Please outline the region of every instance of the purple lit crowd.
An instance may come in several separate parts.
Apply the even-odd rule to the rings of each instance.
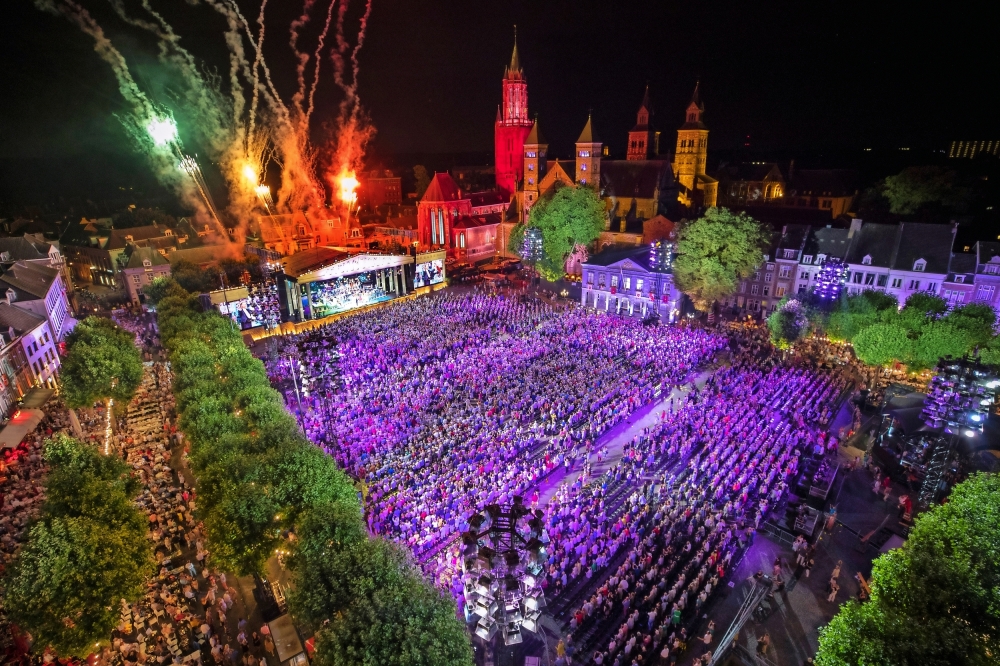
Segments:
[[[366,485],[369,528],[408,544],[431,577],[461,600],[457,537],[474,511],[518,494],[544,509],[549,544],[545,588],[551,614],[566,624],[556,664],[589,663],[612,666],[675,662],[687,650],[706,663],[717,643],[712,626],[694,636],[702,610],[771,511],[782,503],[804,457],[821,456],[838,443],[825,432],[837,400],[849,383],[845,371],[830,371],[775,356],[761,329],[733,330],[729,336],[694,328],[658,326],[575,308],[555,308],[540,300],[475,293],[434,296],[341,320],[309,333],[284,339],[285,347],[270,358],[269,370],[308,433]],[[618,450],[609,451],[601,436],[638,408],[655,403],[656,420]],[[730,353],[701,387],[672,394],[724,349]],[[583,473],[560,482],[559,469],[579,470]],[[559,486],[540,502],[540,492]]]

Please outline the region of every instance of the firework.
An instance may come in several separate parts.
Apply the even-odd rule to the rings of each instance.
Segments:
[[[155,117],[150,120],[146,126],[146,130],[156,146],[161,147],[170,145],[177,140],[178,136],[177,127],[172,118],[165,118]]]

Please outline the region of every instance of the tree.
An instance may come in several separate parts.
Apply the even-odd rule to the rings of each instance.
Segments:
[[[826,326],[826,331],[830,337],[837,340],[850,341],[864,328],[878,322],[889,322],[898,312],[896,299],[892,296],[875,290],[868,290],[859,294],[846,297],[841,300],[837,309],[830,313]]]
[[[742,212],[734,213],[725,208],[709,208],[701,218],[691,222],[682,222],[678,231],[677,254],[674,260],[673,273],[678,287],[693,300],[696,309],[706,311],[718,300],[735,293],[740,281],[750,276],[763,260],[763,253],[769,242],[770,234],[758,221]]]
[[[45,459],[52,467],[46,485],[47,498],[43,508],[41,521],[29,530],[28,540],[4,578],[5,606],[14,622],[33,635],[40,646],[51,645],[62,655],[87,656],[95,643],[105,641],[119,620],[119,600],[135,601],[142,596],[144,580],[153,573],[154,566],[145,518],[133,501],[141,485],[129,473],[129,468],[116,457],[104,457],[91,447],[65,436],[58,436],[45,443]]]
[[[74,407],[91,406],[96,401],[110,398],[122,402],[127,402],[134,394],[142,379],[143,367],[139,351],[134,342],[134,334],[122,329],[109,319],[91,316],[81,321],[67,337],[67,352],[62,364],[61,379],[67,405]]]
[[[413,173],[415,181],[415,190],[418,200],[425,193],[429,186],[431,180],[428,171],[425,166],[417,164],[413,168]]]
[[[935,366],[940,358],[947,357],[960,357],[969,351],[973,345],[973,337],[969,332],[943,320],[929,322],[922,327],[918,337],[913,342],[909,365],[915,369],[931,368]]]
[[[781,348],[787,347],[803,337],[808,332],[809,320],[806,306],[800,300],[786,298],[781,302],[776,310],[768,317],[767,322],[772,343]]]
[[[511,230],[509,235],[507,249],[511,252],[519,256],[521,256],[524,243],[524,238],[526,229],[526,225],[523,223],[517,223]]]
[[[191,293],[204,293],[222,288],[221,273],[217,268],[211,267],[205,269],[191,262],[181,260],[173,264],[171,268],[171,276],[182,288]]]
[[[912,215],[929,204],[939,204],[948,208],[963,209],[969,194],[968,190],[958,186],[956,172],[933,166],[908,167],[898,174],[885,179],[883,187],[884,196],[889,201],[891,213],[902,215]]]
[[[1000,475],[977,474],[955,487],[947,504],[935,507],[918,517],[906,543],[900,548],[889,551],[874,562],[871,581],[871,599],[865,604],[849,601],[820,633],[816,663],[820,666],[859,666],[873,664],[977,666],[994,663],[1000,651],[1000,604],[996,603],[1000,582],[1000,544],[995,536],[1000,530]]]
[[[549,281],[559,280],[565,273],[565,262],[577,244],[588,245],[595,241],[603,230],[606,217],[604,204],[594,189],[585,186],[579,187],[563,186],[541,199],[531,209],[530,224],[542,232],[544,256],[537,266],[539,273]]]
[[[993,333],[997,318],[996,312],[991,306],[978,303],[973,303],[955,309],[944,317],[942,321],[946,322],[967,333],[971,338],[973,345],[982,347],[988,345],[994,338]]]
[[[995,366],[1000,366],[1000,338],[994,337],[986,346],[981,349],[980,356],[981,361],[985,364]]]
[[[860,331],[854,338],[853,344],[855,353],[859,359],[868,364],[882,366],[887,365],[894,361],[899,361],[903,362],[910,357],[912,343],[908,337],[906,329],[897,324],[891,323],[878,323],[867,327]]]

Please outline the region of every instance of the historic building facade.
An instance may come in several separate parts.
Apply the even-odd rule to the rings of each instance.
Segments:
[[[679,185],[678,201],[687,208],[712,207],[716,205],[718,185],[717,181],[706,174],[708,137],[709,131],[703,120],[705,107],[700,97],[699,84],[696,84],[692,98],[686,110],[686,120],[678,131],[674,162],[674,172]]]

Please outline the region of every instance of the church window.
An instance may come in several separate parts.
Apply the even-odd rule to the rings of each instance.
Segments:
[[[587,181],[586,178],[581,178],[580,181],[580,183],[585,185]]]
[[[529,171],[533,171],[534,169],[534,165],[533,163],[529,163],[528,165],[528,169]]]
[[[535,151],[528,151],[527,153],[527,157],[531,158],[535,158],[537,156],[536,155]]]
[[[465,248],[465,244],[466,242],[464,233],[461,233],[459,237],[459,244],[461,248]]]
[[[585,164],[581,164],[580,167],[581,171],[586,171],[587,169],[587,164],[583,163]]]
[[[528,179],[528,183],[529,185],[533,185],[534,183],[534,179],[530,177]]]
[[[644,147],[644,141],[641,141],[641,139],[638,143],[640,149]]]
[[[579,156],[582,157],[590,157],[590,151],[588,150],[582,150],[580,151],[579,152]]]

